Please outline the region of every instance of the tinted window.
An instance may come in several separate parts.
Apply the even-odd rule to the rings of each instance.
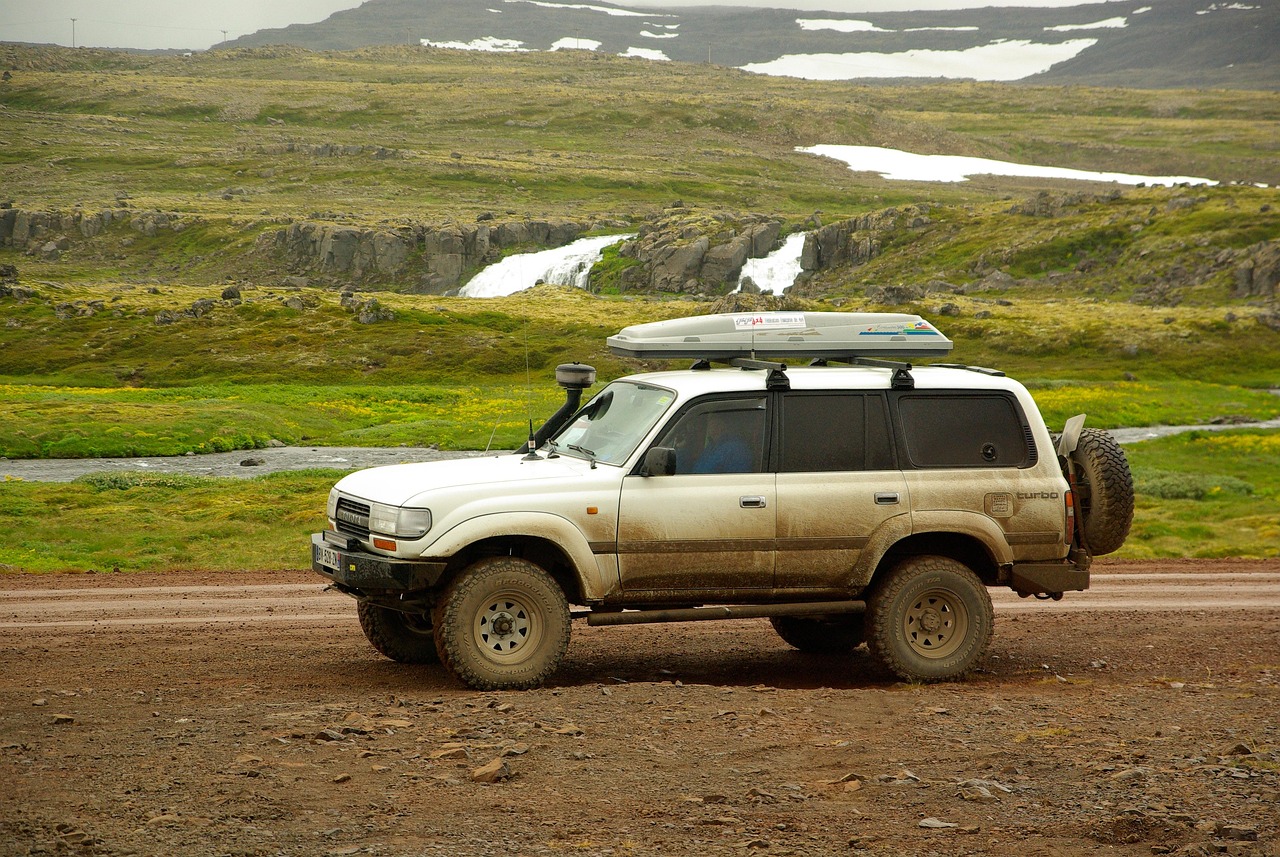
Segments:
[[[898,404],[908,459],[912,465],[919,467],[1021,467],[1030,463],[1027,433],[1018,410],[1010,399],[1004,396],[919,394],[899,396]]]
[[[883,400],[879,396],[855,394],[796,394],[785,395],[782,409],[780,467],[781,472],[818,472],[893,469],[893,460]]]
[[[765,400],[762,396],[742,399],[720,399],[696,403],[684,413],[664,432],[655,445],[674,448],[676,452],[676,474],[762,472],[765,446]]]

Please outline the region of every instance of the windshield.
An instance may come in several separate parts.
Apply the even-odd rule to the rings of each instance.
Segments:
[[[666,389],[632,382],[620,381],[610,384],[582,408],[567,426],[550,441],[549,446],[554,452],[592,459],[611,464],[623,464],[676,398],[674,393]]]

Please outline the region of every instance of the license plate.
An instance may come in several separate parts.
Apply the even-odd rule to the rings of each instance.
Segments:
[[[337,551],[326,547],[320,547],[319,552],[319,560],[320,564],[339,571],[342,567],[341,558]]]

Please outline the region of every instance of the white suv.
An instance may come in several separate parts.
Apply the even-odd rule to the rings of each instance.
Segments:
[[[899,314],[777,313],[707,316],[634,326],[608,340],[615,353],[648,357],[695,357],[693,368],[621,377],[577,409],[579,392],[594,383],[594,369],[567,363],[556,374],[570,393],[566,406],[516,454],[370,469],[345,476],[329,494],[329,529],[312,537],[313,568],[356,599],[362,628],[376,649],[399,662],[440,661],[464,683],[483,689],[534,687],[553,674],[566,651],[573,617],[594,625],[768,617],[783,640],[804,651],[846,651],[865,641],[876,660],[905,680],[959,679],[980,664],[993,630],[989,585],[1050,599],[1088,587],[1090,555],[1116,550],[1127,536],[1133,508],[1132,484],[1123,454],[1109,436],[1073,420],[1055,444],[1026,388],[996,371],[948,364],[920,368],[879,358],[946,354],[952,343],[919,317]],[[822,364],[793,369],[776,358],[797,356]]]

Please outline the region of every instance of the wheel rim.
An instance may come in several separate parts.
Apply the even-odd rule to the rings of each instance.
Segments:
[[[925,658],[938,659],[947,657],[961,647],[968,633],[969,625],[969,616],[967,608],[957,594],[949,590],[934,588],[926,591],[912,602],[904,617],[904,631],[907,642],[915,653]]]
[[[496,594],[485,601],[476,616],[473,626],[473,638],[478,650],[488,659],[502,663],[522,662],[536,650],[545,622],[540,610],[522,592],[506,591]]]

